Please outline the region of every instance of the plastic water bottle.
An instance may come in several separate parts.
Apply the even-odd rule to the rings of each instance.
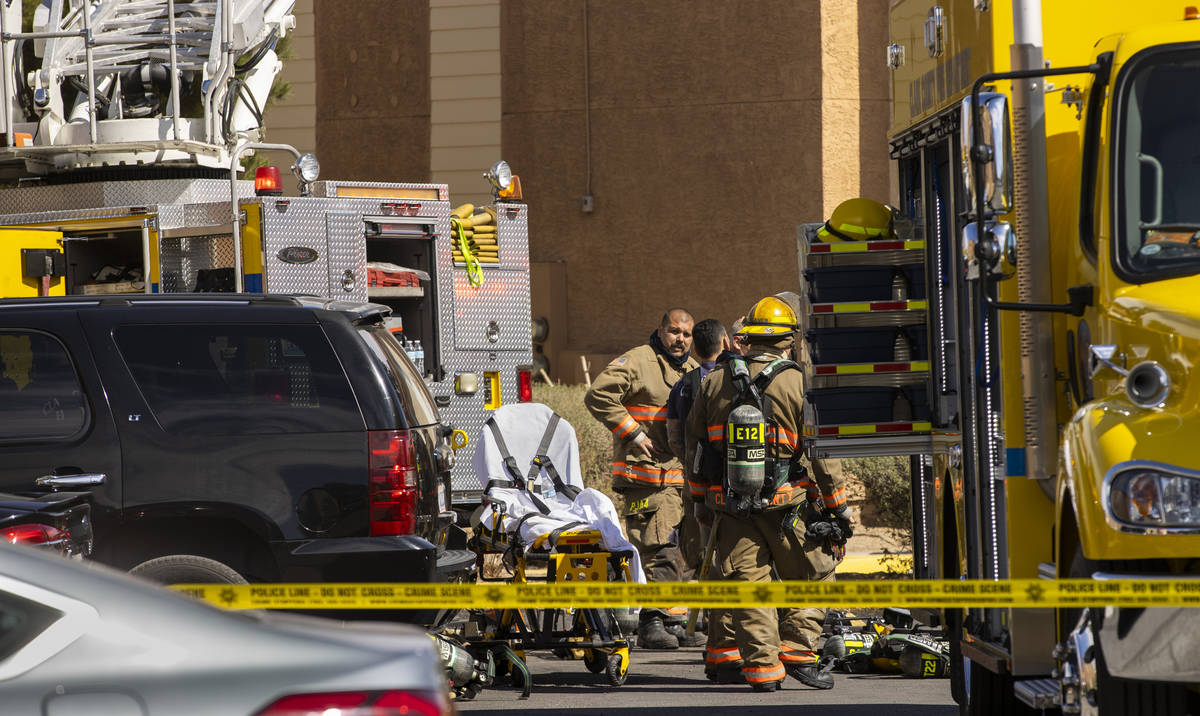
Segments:
[[[416,360],[416,364],[419,374],[423,376],[425,374],[424,365],[424,352],[423,345],[420,341],[416,341],[415,344]]]
[[[553,480],[547,475],[543,475],[541,478],[541,491],[545,499],[551,499],[555,498],[556,494],[555,486]]]

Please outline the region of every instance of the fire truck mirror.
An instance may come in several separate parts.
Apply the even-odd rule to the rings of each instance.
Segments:
[[[974,280],[979,278],[981,268],[990,271],[997,280],[1012,278],[1016,272],[1017,253],[1015,232],[1008,222],[984,221],[983,237],[978,236],[978,223],[971,222],[964,226],[961,247],[965,270],[965,279]]]
[[[1011,212],[1013,205],[1012,145],[1007,95],[985,91],[979,94],[978,112],[972,112],[970,95],[963,99],[961,106],[961,151],[964,186],[968,199],[967,210],[970,218],[974,218],[979,192],[983,192],[985,218]],[[977,145],[974,123],[977,117],[980,124]]]

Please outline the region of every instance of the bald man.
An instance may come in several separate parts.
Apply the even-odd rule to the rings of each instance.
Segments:
[[[646,344],[633,348],[611,362],[594,381],[584,400],[588,411],[613,433],[612,487],[625,498],[624,519],[627,536],[640,553],[649,581],[679,581],[682,561],[678,546],[670,537],[683,520],[683,468],[669,448],[666,423],[666,404],[673,384],[698,365],[691,357],[693,317],[683,308],[672,308],[663,314],[659,327],[652,332]],[[680,646],[678,636],[666,630],[664,611],[643,609],[639,619],[639,647],[655,649],[674,649]]]

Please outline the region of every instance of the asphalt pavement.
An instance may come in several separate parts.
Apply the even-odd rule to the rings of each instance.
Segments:
[[[548,653],[532,653],[528,662],[535,679],[531,698],[520,699],[520,690],[506,685],[486,689],[473,700],[457,702],[459,711],[514,716],[538,711],[550,713],[570,712],[572,716],[594,716],[617,713],[634,715],[681,716],[703,709],[736,709],[737,716],[777,716],[808,713],[823,716],[953,716],[958,712],[951,697],[948,679],[912,679],[901,676],[837,674],[834,690],[811,690],[788,676],[782,690],[769,694],[752,692],[747,685],[715,685],[704,678],[701,647],[670,651],[633,650],[627,682],[619,688],[609,686],[604,676],[589,674],[582,661],[557,659]]]

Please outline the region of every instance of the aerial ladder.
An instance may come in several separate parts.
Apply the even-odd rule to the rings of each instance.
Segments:
[[[274,79],[282,67],[274,47],[295,24],[292,0],[44,0],[35,10],[31,31],[22,29],[21,3],[7,3],[0,13],[0,52],[7,69],[0,84],[0,174],[11,177],[139,165],[216,170],[227,169],[239,145],[262,140],[262,113]]]

